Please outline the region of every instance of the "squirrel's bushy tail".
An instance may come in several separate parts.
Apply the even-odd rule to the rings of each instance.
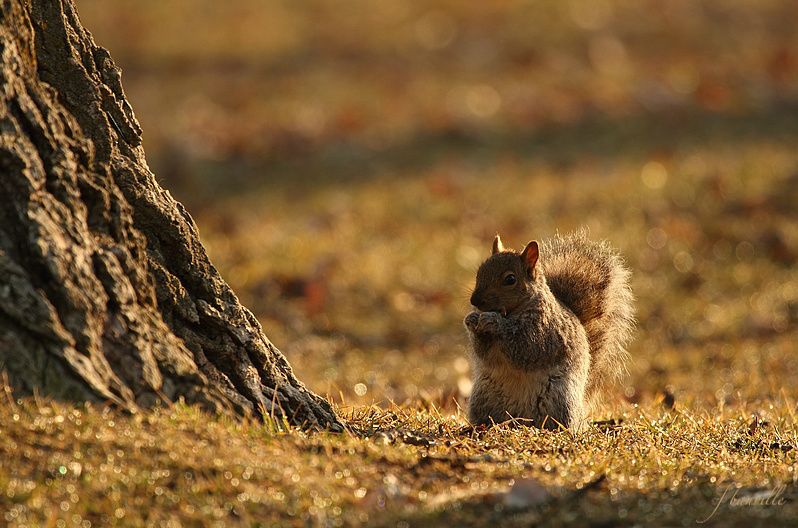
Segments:
[[[626,347],[631,337],[634,326],[634,299],[629,282],[631,274],[618,253],[606,242],[596,242],[588,239],[586,229],[566,236],[558,235],[543,242],[541,250],[541,262],[548,285],[554,295],[576,315],[585,327],[590,346],[591,364],[587,390],[588,400],[595,402],[604,385],[621,377],[626,371],[626,364],[629,357]]]

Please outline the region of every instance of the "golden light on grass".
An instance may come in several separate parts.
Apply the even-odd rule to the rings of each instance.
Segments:
[[[655,190],[660,190],[666,185],[668,178],[668,173],[664,165],[656,161],[650,161],[644,165],[641,171],[641,179],[644,185],[650,189]]]

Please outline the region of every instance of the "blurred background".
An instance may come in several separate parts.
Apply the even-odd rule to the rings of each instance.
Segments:
[[[497,231],[512,247],[585,225],[620,248],[633,271],[640,319],[629,380],[616,389],[612,405],[668,400],[709,409],[735,401],[797,396],[798,278],[798,3],[791,0],[628,0],[512,1],[476,2],[189,0],[76,0],[82,22],[121,66],[126,93],[143,127],[147,159],[161,183],[191,210],[214,263],[309,386],[341,403],[432,403],[447,409],[463,403],[470,387],[462,321],[476,270]]]

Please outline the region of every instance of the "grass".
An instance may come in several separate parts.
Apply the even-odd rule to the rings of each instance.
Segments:
[[[507,426],[470,432],[461,414],[410,406],[338,408],[363,434],[310,434],[283,429],[277,424],[214,418],[184,405],[129,416],[97,407],[67,405],[41,399],[8,401],[0,410],[0,453],[4,461],[0,482],[5,520],[13,525],[148,525],[232,525],[265,526],[308,525],[443,526],[500,523],[507,526],[552,525],[573,522],[583,525],[690,525],[709,516],[728,485],[743,487],[739,497],[781,485],[794,486],[797,459],[795,417],[782,411],[795,403],[775,401],[766,418],[752,424],[751,413],[762,413],[759,407],[737,402],[711,412],[654,404],[616,409],[616,424],[597,425],[578,435]],[[710,520],[722,526],[789,523],[798,513],[794,500],[781,505],[752,507],[722,505]],[[507,489],[534,482],[536,493],[519,495],[513,503]]]
[[[710,515],[728,487],[738,490],[733,506],[726,497],[708,523],[721,526],[790,525],[796,516],[798,274],[798,75],[794,3],[781,1],[463,3],[270,3],[242,0],[220,10],[214,2],[77,1],[84,22],[123,67],[125,87],[145,131],[145,148],[156,175],[192,212],[214,263],[310,388],[327,395],[358,434],[308,434],[276,424],[209,416],[183,405],[136,414],[36,398],[0,399],[0,514],[12,525],[267,525],[459,526],[464,525],[691,525]],[[595,419],[604,421],[578,435],[506,426],[484,431],[470,431],[462,413],[470,388],[462,321],[475,272],[497,230],[511,246],[585,225],[620,249],[632,270],[639,318],[628,379],[611,390]],[[788,503],[743,506],[754,492],[784,485]]]

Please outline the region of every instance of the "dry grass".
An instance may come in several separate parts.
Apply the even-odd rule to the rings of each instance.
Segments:
[[[795,403],[776,400],[764,420],[752,427],[750,414],[760,408],[738,403],[708,413],[656,405],[616,409],[619,424],[595,426],[577,435],[506,426],[485,431],[468,431],[461,415],[410,407],[339,409],[364,435],[307,434],[281,430],[277,424],[241,422],[209,417],[186,406],[130,416],[98,408],[69,406],[44,400],[30,399],[0,406],[0,455],[4,461],[0,475],[0,502],[6,521],[13,525],[94,525],[241,525],[258,526],[317,525],[452,526],[496,523],[508,526],[573,522],[584,525],[690,525],[709,516],[729,482],[744,487],[739,496],[785,484],[792,498],[798,450],[794,416],[784,412]],[[711,520],[725,526],[787,523],[798,514],[795,501],[780,506],[720,507]],[[545,489],[543,497],[521,495],[521,504],[509,502],[507,491],[516,481],[533,478]]]
[[[728,486],[742,486],[737,498],[785,484],[792,502],[770,506],[721,505],[711,522],[724,526],[789,525],[798,515],[795,499],[798,306],[798,65],[795,3],[785,1],[454,3],[305,4],[244,1],[222,10],[213,1],[163,2],[78,0],[85,23],[123,66],[125,86],[145,130],[145,144],[155,172],[194,215],[212,259],[307,384],[331,398],[360,435],[309,435],[264,424],[209,417],[184,406],[135,415],[35,399],[0,402],[0,512],[11,524],[167,524],[459,526],[472,524],[691,525],[710,514]],[[628,381],[612,390],[596,419],[618,420],[578,434],[509,427],[469,432],[461,413],[469,388],[462,319],[476,268],[498,230],[511,245],[583,226],[620,248],[633,271],[639,323]],[[522,507],[513,511],[507,492],[515,481]]]

